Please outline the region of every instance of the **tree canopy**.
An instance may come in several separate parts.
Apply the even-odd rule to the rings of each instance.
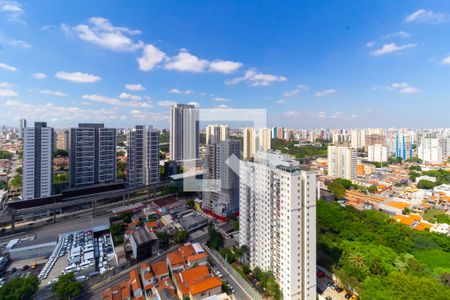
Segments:
[[[20,300],[31,299],[38,289],[39,285],[39,281],[36,276],[32,275],[22,277],[15,277],[8,282],[3,285],[0,289],[0,299],[7,300]]]
[[[368,210],[361,212],[352,207],[343,207],[335,203],[318,201],[317,205],[318,259],[318,265],[325,267],[333,271],[346,287],[356,289],[363,299],[450,299],[449,289],[444,286],[439,280],[442,275],[450,272],[450,238],[440,234],[414,230],[393,220],[389,216],[377,211]]]
[[[83,286],[76,279],[73,273],[69,272],[68,274],[62,275],[58,277],[58,281],[53,285],[53,291],[56,299],[62,300],[66,300],[75,299],[80,296],[83,290]]]

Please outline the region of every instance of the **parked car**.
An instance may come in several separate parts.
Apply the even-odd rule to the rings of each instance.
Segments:
[[[326,274],[322,271],[318,271],[317,273],[317,277],[320,278],[324,277],[325,275]]]

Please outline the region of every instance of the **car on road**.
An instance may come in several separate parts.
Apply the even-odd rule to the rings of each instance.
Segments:
[[[318,272],[317,270],[317,276],[318,278],[322,278],[326,275],[325,274],[324,272],[319,270]]]
[[[352,296],[352,294],[348,292],[347,292],[344,297],[347,299],[350,299]]]
[[[335,291],[336,289],[336,292],[340,293],[345,290],[341,287],[337,286],[336,285]]]
[[[325,296],[325,300],[332,300],[332,297],[331,296],[327,296],[326,298]]]

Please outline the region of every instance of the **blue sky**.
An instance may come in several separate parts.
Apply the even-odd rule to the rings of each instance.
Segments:
[[[94,1],[0,1],[0,124],[17,125],[21,115],[31,121],[46,121],[53,127],[73,126],[80,122],[104,122],[110,126],[126,127],[138,124],[152,124],[159,127],[168,127],[168,105],[177,102],[183,103],[196,102],[200,107],[267,108],[270,125],[282,125],[299,128],[338,127],[448,127],[450,107],[450,4],[446,1],[351,1],[297,1]]]

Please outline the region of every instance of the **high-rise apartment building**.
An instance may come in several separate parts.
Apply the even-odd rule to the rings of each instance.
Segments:
[[[435,163],[437,164],[442,162],[443,157],[443,153],[439,138],[425,137],[420,140],[420,144],[418,147],[418,158],[422,160],[423,162],[428,163]]]
[[[271,152],[259,152],[254,155],[254,162],[246,161],[241,161],[240,168],[240,213],[239,217],[240,225],[239,242],[240,246],[246,245],[249,249],[249,263],[252,268],[257,267],[265,271],[272,271],[280,287],[284,299],[316,299],[316,210],[317,188],[316,174],[311,171],[300,171],[299,162],[290,159],[289,156]]]
[[[382,163],[388,161],[389,152],[387,147],[380,144],[376,144],[374,145],[370,145],[368,148],[368,160],[371,162],[378,162]]]
[[[46,122],[35,122],[34,128],[32,127],[25,127],[23,130],[23,167],[22,190],[23,199],[27,200],[37,198],[47,197],[51,195],[52,177],[53,136],[54,134],[53,128],[47,127]]]
[[[267,151],[271,149],[271,133],[269,128],[262,128],[260,129],[259,129],[257,134],[255,146],[256,151]]]
[[[234,155],[239,159],[241,158],[241,145],[240,141],[234,140],[230,140],[207,144],[206,148],[205,163],[206,179],[215,181],[214,187],[211,189],[205,189],[202,207],[205,211],[212,214],[220,219],[225,219],[235,214],[239,211],[239,176],[232,170],[230,166],[226,164],[227,159]]]
[[[243,128],[243,156],[242,154],[243,159],[248,160],[253,158],[255,152],[256,146],[255,141],[256,143],[256,139],[255,130],[253,127]]]
[[[69,130],[65,129],[61,130],[57,130],[56,135],[56,149],[62,149],[68,151],[69,151]]]
[[[365,152],[368,152],[369,147],[372,145],[376,145],[378,144],[383,146],[387,146],[386,141],[386,136],[381,134],[368,134],[366,135],[365,136],[365,142],[364,146]]]
[[[413,138],[411,135],[405,134],[401,134],[397,133],[394,140],[395,146],[395,156],[396,158],[401,157],[403,161],[412,158],[413,154],[413,147],[412,149],[413,142]]]
[[[267,151],[271,149],[271,143],[273,131],[271,129],[267,128],[256,129],[252,127],[244,128],[243,133],[243,153],[242,157],[247,160],[252,159],[255,153],[259,151]]]
[[[328,146],[328,175],[347,179],[351,180],[357,178],[357,152],[349,147],[337,146]]]
[[[70,187],[79,187],[103,183],[112,183],[116,181],[117,172],[116,159],[116,128],[105,128],[104,124],[94,123],[82,123],[76,128],[70,128],[70,135],[69,167],[70,179]]]
[[[20,120],[19,132],[19,136],[23,141],[24,137],[24,130],[27,126],[27,122],[26,119],[22,118]]]
[[[199,112],[197,107],[193,105],[181,104],[176,104],[170,108],[170,159],[175,161],[194,160],[199,158]]]
[[[355,129],[351,131],[351,147],[354,149],[361,149],[365,147],[365,138],[366,134],[365,130],[357,129]]]
[[[128,133],[127,164],[127,183],[129,187],[137,187],[153,185],[159,183],[159,131],[150,126],[137,125],[134,129],[130,129]]]
[[[218,142],[220,141],[224,141],[229,139],[229,126],[227,125],[219,125],[215,124],[217,125],[208,125],[206,128],[206,144]]]
[[[443,137],[442,142],[442,144],[443,160],[447,162],[450,157],[450,137]]]

